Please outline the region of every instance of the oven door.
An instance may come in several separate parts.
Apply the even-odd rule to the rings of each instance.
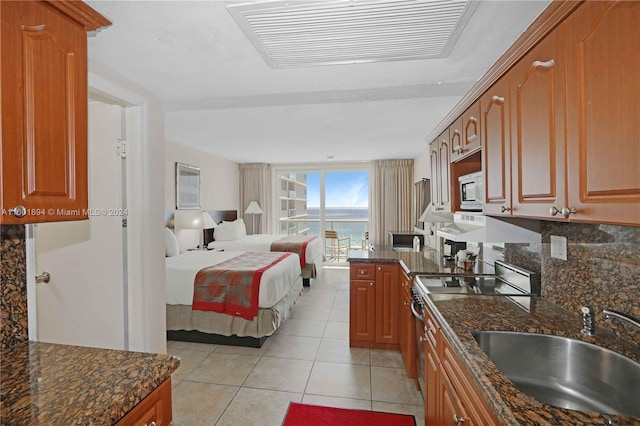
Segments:
[[[416,334],[415,338],[417,342],[417,346],[418,350],[416,354],[417,358],[418,376],[418,380],[423,399],[425,399],[425,365],[426,360],[425,355],[425,345],[424,338],[425,326],[422,301],[421,302],[420,297],[412,288],[413,301],[411,305],[411,309],[416,323]]]

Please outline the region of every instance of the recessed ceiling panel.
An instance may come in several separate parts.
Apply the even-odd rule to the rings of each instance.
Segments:
[[[227,9],[269,66],[273,68],[283,68],[404,60],[447,57],[464,26],[477,6],[477,1],[457,0],[365,0],[303,1],[291,0],[287,1],[268,1],[228,5]]]

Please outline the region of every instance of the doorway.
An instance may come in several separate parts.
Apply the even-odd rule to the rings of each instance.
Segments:
[[[33,260],[28,262],[37,275],[47,271],[51,277],[49,283],[37,283],[30,297],[30,339],[47,342],[117,349],[129,349],[129,287],[127,223],[129,208],[127,204],[126,148],[123,142],[127,133],[127,118],[137,121],[133,127],[139,127],[139,113],[123,105],[103,99],[90,99],[88,117],[89,220],[54,223],[44,223],[28,226],[28,237],[32,242]],[[35,304],[31,300],[34,294]]]

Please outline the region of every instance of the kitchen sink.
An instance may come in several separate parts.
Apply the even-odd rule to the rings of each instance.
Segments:
[[[621,415],[640,416],[640,364],[611,350],[578,340],[559,336],[540,334],[499,331],[474,331],[473,337],[495,365],[521,391],[547,404],[569,409]]]

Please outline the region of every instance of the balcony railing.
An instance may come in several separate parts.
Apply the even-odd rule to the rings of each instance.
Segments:
[[[337,232],[340,238],[350,237],[351,241],[351,250],[360,250],[364,249],[365,239],[365,235],[369,228],[369,222],[365,219],[325,219],[325,224],[326,230],[333,230]],[[279,226],[279,229],[287,229],[290,235],[295,234],[299,234],[323,236],[325,232],[320,232],[320,219],[315,219],[302,217],[300,218],[280,218],[280,224],[286,222],[286,226]]]

